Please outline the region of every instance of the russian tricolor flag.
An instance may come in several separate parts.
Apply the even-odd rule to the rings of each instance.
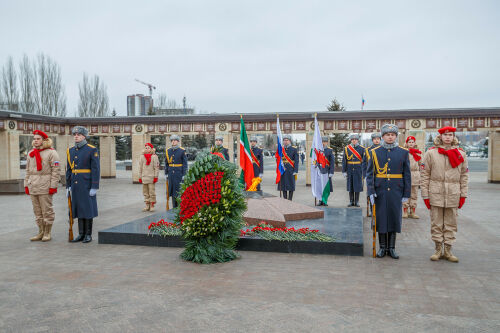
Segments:
[[[277,143],[276,160],[277,164],[276,171],[277,176],[276,177],[276,184],[280,183],[281,175],[285,172],[285,168],[283,162],[283,146],[282,135],[279,120],[279,115],[277,118]]]

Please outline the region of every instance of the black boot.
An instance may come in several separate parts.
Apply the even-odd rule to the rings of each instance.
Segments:
[[[287,199],[287,191],[282,191],[283,195],[283,198],[286,199]]]
[[[178,206],[177,200],[173,197],[172,198],[172,204],[173,208],[179,207]]]
[[[289,195],[288,198],[291,202],[292,200],[294,191],[289,191]]]
[[[399,257],[396,252],[395,250],[396,236],[396,232],[390,232],[389,235],[389,255],[394,259],[399,259]]]
[[[354,192],[349,192],[350,204],[347,206],[350,207],[354,206]]]
[[[380,248],[376,255],[379,258],[385,257],[387,248],[387,233],[378,233],[379,241],[379,246]]]
[[[327,203],[322,201],[322,205],[324,206],[328,206],[328,204]]]
[[[85,227],[84,229],[85,224],[85,220],[79,218],[78,221],[78,232],[79,232],[78,236],[71,241],[72,242],[79,242],[83,240],[85,235]]]
[[[359,194],[360,194],[359,192],[355,192],[354,195],[354,206],[356,207],[360,207],[359,202],[358,204],[359,200]]]
[[[86,219],[85,228],[86,229],[85,233],[85,237],[82,242],[85,243],[91,242],[92,240],[92,229],[93,219]]]

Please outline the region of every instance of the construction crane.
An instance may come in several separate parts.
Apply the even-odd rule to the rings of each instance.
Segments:
[[[136,81],[147,86],[148,86],[149,90],[150,96],[152,96],[152,90],[157,88],[155,86],[149,83],[147,83],[137,79],[134,80]]]

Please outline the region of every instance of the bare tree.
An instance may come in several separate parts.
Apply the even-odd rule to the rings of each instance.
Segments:
[[[19,98],[17,82],[17,74],[14,67],[13,57],[9,56],[5,65],[3,66],[1,74],[1,93],[3,101],[6,105],[9,110],[18,110],[18,104]]]
[[[84,73],[82,82],[79,85],[79,96],[80,98],[78,108],[78,113],[80,117],[98,117],[109,116],[109,101],[107,93],[107,88],[97,75],[90,79],[86,73]]]
[[[48,56],[42,53],[37,56],[37,60],[33,67],[33,77],[36,106],[36,113],[45,115],[62,116],[66,116],[66,98],[62,82],[61,73],[59,65]]]
[[[161,108],[165,108],[167,104],[167,95],[164,93],[160,93],[158,96],[158,97],[155,102],[156,107]]]
[[[20,108],[21,112],[31,113],[35,113],[36,109],[36,92],[34,91],[36,87],[34,80],[34,73],[35,69],[32,65],[26,53],[19,65],[20,93],[21,91],[20,102]]]

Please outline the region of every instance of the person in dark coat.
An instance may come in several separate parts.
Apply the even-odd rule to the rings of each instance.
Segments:
[[[379,235],[379,239],[380,249],[377,254],[379,258],[384,257],[388,253],[392,258],[397,259],[399,258],[395,250],[396,234],[401,232],[402,211],[402,204],[407,201],[411,195],[411,175],[409,158],[407,149],[398,146],[397,140],[398,130],[398,126],[391,124],[384,124],[381,129],[383,143],[370,151],[371,155],[367,170],[367,189],[371,203],[375,205],[376,219],[376,230]]]
[[[281,178],[278,184],[278,191],[283,191],[283,198],[291,201],[293,197],[293,193],[295,190],[296,175],[298,174],[299,161],[299,157],[297,148],[291,145],[291,135],[285,134],[283,138],[284,151],[283,162],[285,168],[285,172],[281,176]]]
[[[322,168],[320,164],[321,172],[322,173],[328,173],[329,178],[329,182],[330,192],[333,192],[332,180],[333,174],[334,176],[335,161],[335,157],[332,148],[328,146],[329,142],[329,137],[327,136],[323,136],[322,141],[324,149],[324,154],[327,162],[326,167],[327,168]],[[320,201],[318,206],[328,206],[327,202]]]
[[[342,172],[347,181],[347,191],[349,192],[350,202],[348,207],[353,207],[351,206],[359,207],[359,193],[363,191],[363,178],[365,178],[366,170],[363,166],[365,148],[359,144],[359,134],[352,134],[350,137],[351,144],[345,147],[342,162]]]
[[[100,174],[99,150],[94,146],[87,143],[88,131],[84,126],[77,126],[72,129],[75,145],[67,150],[67,158],[66,181],[67,195],[72,197],[72,210],[73,218],[78,218],[78,225],[79,235],[71,242],[80,242],[87,243],[92,241],[92,234],[93,218],[98,217],[98,212],[96,195],[99,188]]]
[[[219,136],[221,135],[215,137],[215,147],[213,147],[212,152],[216,151],[220,152],[224,156],[225,160],[232,162],[229,157],[228,148],[223,147],[223,136]]]
[[[165,175],[168,182],[168,187],[169,197],[172,197],[172,204],[174,208],[178,206],[177,200],[176,200],[179,194],[180,185],[187,171],[188,167],[187,159],[185,149],[179,146],[180,139],[178,135],[172,135],[170,138],[172,146],[166,150],[165,165]],[[166,200],[169,200],[168,196]]]
[[[257,147],[257,137],[254,136],[250,138],[251,149],[252,161],[254,173],[254,177],[258,177],[262,178],[263,176],[264,169],[263,156],[263,151],[262,149]],[[257,187],[257,191],[258,191],[262,190],[261,189],[260,183]]]
[[[370,147],[366,148],[364,159],[364,166],[367,170],[368,167],[368,163],[370,162],[370,151],[375,148],[379,146],[380,146],[381,137],[380,133],[376,132],[378,133],[372,133],[371,136],[372,144]],[[370,202],[370,212],[369,216],[372,216],[373,208],[373,207]],[[368,191],[367,193],[367,197],[369,198]],[[366,173],[365,176],[366,178]]]
[[[304,163],[305,157],[305,153],[303,152],[300,153],[301,164],[303,165]]]

